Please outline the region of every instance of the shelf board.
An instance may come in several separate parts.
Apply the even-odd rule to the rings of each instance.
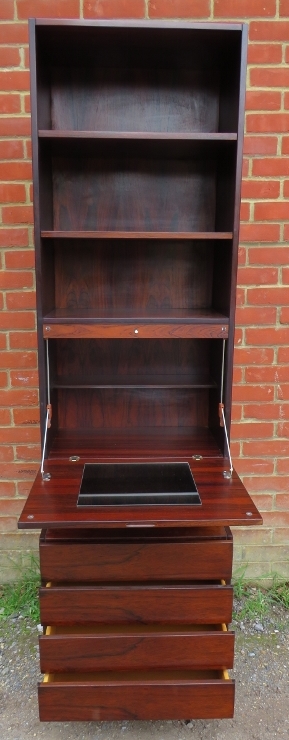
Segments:
[[[73,231],[41,230],[41,237],[45,239],[156,239],[160,240],[164,239],[171,240],[230,240],[234,237],[232,232],[172,232],[134,231]]]
[[[80,310],[75,311],[62,309],[57,309],[47,314],[43,319],[43,338],[133,338],[137,339],[160,338],[219,338],[226,339],[228,335],[228,318],[216,312],[205,310],[174,309],[155,312],[131,310]]]
[[[144,140],[177,141],[181,140],[186,141],[208,141],[225,142],[237,140],[237,133],[205,132],[159,132],[149,131],[145,132],[141,131],[93,131],[70,130],[40,129],[38,133],[39,138],[59,140],[68,139],[102,139],[125,140]]]
[[[151,375],[141,376],[133,375],[105,377],[101,377],[87,378],[85,383],[76,378],[60,378],[51,381],[51,387],[57,389],[130,389],[138,388],[159,389],[174,389],[211,388],[216,387],[216,383],[211,378],[200,372],[199,374],[183,375]]]

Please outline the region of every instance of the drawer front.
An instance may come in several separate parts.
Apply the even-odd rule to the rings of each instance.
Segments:
[[[88,721],[111,720],[177,720],[190,718],[203,719],[232,718],[234,710],[234,682],[230,680],[214,679],[200,679],[153,680],[117,681],[111,680],[99,681],[87,680],[83,682],[78,678],[67,680],[59,676],[58,680],[44,683],[39,686],[39,709],[41,721]]]
[[[234,647],[234,634],[219,630],[202,631],[196,632],[189,630],[183,633],[153,632],[142,630],[132,632],[129,627],[127,633],[119,633],[77,634],[77,630],[71,634],[54,634],[41,637],[39,641],[40,647],[40,658],[41,672],[63,672],[70,671],[77,672],[111,670],[172,669],[217,668],[229,668],[233,667]]]
[[[125,586],[109,585],[81,587],[67,586],[40,588],[40,611],[42,624],[47,625],[75,624],[120,623],[160,623],[183,624],[195,623],[205,624],[230,623],[232,618],[233,590],[231,586],[213,585],[168,585],[164,583],[155,586],[135,585]]]
[[[201,580],[230,579],[232,571],[232,541],[207,541],[205,542],[179,543],[128,543],[114,544],[84,543],[80,544],[66,543],[56,544],[40,542],[40,558],[42,579],[49,581],[125,581],[133,580],[144,581],[149,580],[153,581],[179,579],[186,580]]]

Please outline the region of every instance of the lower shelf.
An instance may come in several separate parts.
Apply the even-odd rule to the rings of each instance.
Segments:
[[[147,720],[157,719],[170,720],[193,718],[197,719],[228,718],[233,717],[234,705],[234,682],[229,677],[226,671],[188,671],[154,672],[112,672],[76,674],[47,674],[38,688],[40,720],[45,721]]]

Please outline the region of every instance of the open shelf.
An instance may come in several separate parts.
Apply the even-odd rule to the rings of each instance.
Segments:
[[[47,239],[122,239],[153,239],[176,240],[180,239],[187,240],[231,240],[233,236],[233,232],[178,232],[130,231],[73,231],[41,230],[41,237]]]
[[[204,372],[199,374],[183,375],[146,375],[142,376],[136,375],[126,375],[122,380],[117,376],[106,377],[102,374],[98,377],[90,378],[85,375],[85,382],[80,382],[78,378],[72,378],[70,377],[58,379],[52,379],[51,383],[51,387],[56,389],[69,388],[73,389],[114,388],[120,389],[133,388],[157,388],[161,389],[186,388],[214,388],[218,386],[211,377],[206,377]]]
[[[143,140],[172,141],[184,140],[191,141],[225,142],[237,140],[237,133],[225,133],[215,132],[211,133],[195,132],[169,132],[147,131],[93,131],[89,130],[85,131],[53,129],[38,130],[38,138],[47,139],[63,140],[68,139],[106,139],[121,140],[125,139],[132,140]]]

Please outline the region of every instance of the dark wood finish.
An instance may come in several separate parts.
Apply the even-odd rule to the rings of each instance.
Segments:
[[[233,590],[231,586],[213,584],[185,583],[161,583],[154,584],[101,584],[86,586],[78,584],[53,586],[40,589],[40,612],[42,624],[53,625],[124,624],[187,624],[205,624],[230,623],[232,618]]]
[[[84,582],[107,581],[114,581],[118,582],[130,580],[147,581],[153,581],[179,579],[188,580],[194,578],[200,580],[224,578],[230,579],[232,571],[232,542],[206,542],[176,543],[107,543],[55,544],[41,543],[40,550],[41,571],[43,579],[51,581],[80,581]]]
[[[223,678],[222,672],[215,671],[163,673],[161,677],[154,673],[136,673],[127,675],[107,674],[102,677],[99,673],[96,678],[92,675],[57,674],[50,676],[48,682],[39,685],[39,700],[40,720],[45,721],[117,720],[154,719],[219,718],[232,717],[234,709],[234,682]]]
[[[225,631],[232,614],[232,589],[229,585],[232,569],[232,536],[226,524],[259,524],[262,519],[235,472],[230,480],[223,476],[229,465],[224,431],[217,411],[222,394],[229,433],[230,417],[246,61],[246,27],[241,24],[180,23],[164,21],[85,21],[31,20],[30,24],[32,125],[38,334],[42,439],[48,398],[45,353],[48,348],[53,422],[48,432],[45,467],[52,479],[43,481],[39,472],[19,522],[19,528],[45,528],[41,536],[41,619],[47,629],[40,641],[41,668],[48,672],[38,690],[41,720],[164,719],[232,717],[235,685],[224,670],[233,664],[233,635]],[[201,505],[77,508],[77,497],[85,461],[135,462],[139,461],[188,461],[200,493]],[[224,339],[226,344],[223,392],[221,388]]]
[[[46,462],[46,468],[51,474],[51,480],[47,483],[43,482],[39,472],[34,483],[28,500],[19,519],[19,528],[60,527],[85,527],[106,526],[149,525],[165,527],[176,525],[181,526],[204,526],[244,524],[262,524],[262,518],[234,470],[232,479],[226,480],[222,472],[228,468],[222,458],[192,462],[190,458],[175,458],[189,463],[202,501],[201,506],[153,506],[99,507],[95,510],[88,508],[77,509],[77,500],[85,456],[77,463],[69,462],[68,455],[65,460]],[[116,458],[111,449],[109,459],[118,461],[124,458],[136,462],[139,457],[132,457],[130,449],[122,453],[124,457]],[[155,451],[153,459],[160,461],[168,459]],[[108,456],[95,453],[95,459],[99,462]],[[219,571],[216,576],[209,573],[207,577],[226,577]],[[70,454],[78,453],[70,446]],[[119,440],[123,433],[120,429]]]
[[[119,630],[115,627],[86,628],[52,628],[51,633],[40,638],[39,642],[41,673],[58,672],[79,672],[109,670],[144,670],[148,669],[161,670],[187,670],[207,668],[232,668],[234,652],[234,634],[222,630],[220,626],[206,628],[199,624],[199,629],[193,625],[189,627],[170,629],[140,626],[129,627]]]
[[[73,230],[69,231],[54,231],[41,230],[41,238],[68,239],[72,238],[75,239],[154,239],[160,240],[161,239],[169,240],[180,239],[189,240],[193,239],[202,240],[217,240],[222,239],[231,240],[233,235],[232,232],[184,232],[140,231],[136,232],[132,231],[77,231]]]

